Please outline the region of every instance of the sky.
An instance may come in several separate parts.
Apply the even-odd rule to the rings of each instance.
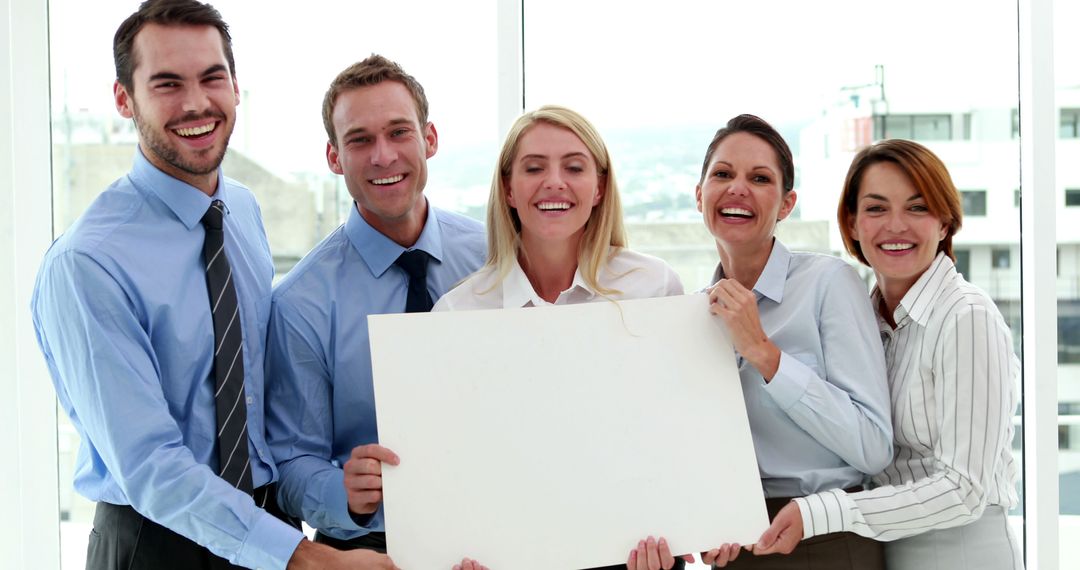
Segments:
[[[751,2],[671,0],[642,9],[612,0],[525,0],[525,106],[560,102],[581,111],[603,130],[649,126],[720,125],[735,113],[752,112],[778,124],[808,122],[842,94],[842,87],[874,82],[874,65],[884,65],[887,95],[924,113],[933,108],[1013,107],[1017,98],[1016,0],[913,0],[903,3],[874,0],[832,0],[825,2],[762,0]],[[325,173],[325,138],[320,113],[322,94],[337,71],[375,51],[398,61],[426,87],[442,148],[498,145],[496,0],[406,0],[391,2],[309,0],[301,4],[220,0],[214,3],[232,27],[238,78],[243,97],[232,145],[281,174],[297,172]],[[50,5],[54,112],[65,107],[105,116],[113,114],[111,40],[118,23],[138,6],[136,0],[51,0]],[[1080,85],[1074,54],[1080,53],[1080,40],[1060,25],[1057,35],[1061,82]],[[1058,0],[1058,22],[1077,21],[1080,3]]]

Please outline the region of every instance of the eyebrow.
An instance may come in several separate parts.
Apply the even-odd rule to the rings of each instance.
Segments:
[[[767,165],[759,165],[751,167],[751,171],[761,169],[767,170],[770,173],[775,174],[775,170]],[[734,167],[732,163],[722,160],[718,160],[711,165],[714,167],[717,165],[721,164],[730,168]]]
[[[165,71],[154,74],[149,77],[149,81],[168,80],[181,80],[183,79],[181,75],[174,72]],[[200,79],[201,78],[221,72],[227,72],[228,70],[226,66],[222,64],[215,64],[199,74]]]
[[[366,133],[370,130],[362,125],[348,130],[342,135],[342,139],[345,139],[353,135]],[[402,117],[400,118],[391,119],[387,124],[390,126],[395,126],[404,124],[411,125],[414,123],[410,119]]]
[[[865,195],[864,194],[863,199],[874,199],[882,201],[889,201],[883,195],[869,193]],[[914,194],[905,201],[910,202],[924,198],[920,193]]]
[[[559,157],[560,160],[570,158],[575,158],[580,157],[584,158],[588,156],[583,152],[577,151],[565,154]],[[537,154],[529,154],[521,157],[521,161],[528,159],[548,159],[549,157],[545,155]]]

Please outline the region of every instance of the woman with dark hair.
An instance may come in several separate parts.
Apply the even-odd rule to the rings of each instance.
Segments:
[[[788,552],[802,539],[847,531],[885,542],[886,565],[892,570],[935,568],[993,570],[1022,569],[1021,552],[1007,522],[1006,512],[1018,503],[1015,487],[1018,469],[1011,452],[1019,366],[1008,327],[990,297],[964,280],[955,268],[951,237],[961,228],[962,202],[943,162],[928,149],[908,140],[885,140],[858,152],[849,170],[838,209],[839,226],[848,252],[873,269],[877,282],[871,297],[885,346],[897,450],[891,464],[873,478],[874,489],[850,494],[836,488],[789,502],[760,541],[755,553]]]
[[[770,518],[793,498],[832,489],[858,489],[868,475],[880,472],[892,458],[892,435],[883,355],[865,285],[850,266],[834,256],[789,251],[774,235],[777,223],[787,217],[795,207],[794,167],[790,150],[779,133],[761,118],[740,114],[715,134],[706,154],[695,198],[721,257],[709,290],[710,310],[725,322],[737,355],[741,382]],[[801,545],[793,558],[738,556],[739,546],[727,544],[702,554],[706,563],[740,568],[865,569],[882,568],[881,544],[849,532]]]

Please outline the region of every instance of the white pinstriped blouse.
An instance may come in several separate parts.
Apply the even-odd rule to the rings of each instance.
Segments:
[[[885,347],[893,417],[895,452],[893,462],[873,478],[874,489],[848,494],[838,489],[797,499],[804,523],[804,538],[833,532],[848,531],[879,540],[890,541],[932,530],[964,525],[979,519],[987,505],[1015,506],[1018,501],[1015,486],[1018,470],[1011,451],[1020,367],[1013,349],[1011,334],[994,302],[982,291],[964,280],[946,254],[941,253],[902,299],[895,312],[896,330],[877,315]],[[873,294],[874,306],[879,307],[880,293],[876,288]]]

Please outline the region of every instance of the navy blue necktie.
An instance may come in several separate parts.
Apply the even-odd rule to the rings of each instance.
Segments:
[[[426,278],[429,254],[420,250],[407,250],[400,255],[395,264],[403,269],[409,276],[408,292],[405,312],[409,313],[416,312],[429,312],[433,306],[433,302],[427,289]]]
[[[224,249],[223,219],[225,206],[221,200],[214,200],[202,219],[206,234],[203,251],[215,339],[213,374],[215,381],[215,401],[218,432],[217,439],[220,477],[241,490],[251,494],[253,487],[249,462],[246,406],[244,387],[243,341],[237,298],[232,278],[232,271]]]

